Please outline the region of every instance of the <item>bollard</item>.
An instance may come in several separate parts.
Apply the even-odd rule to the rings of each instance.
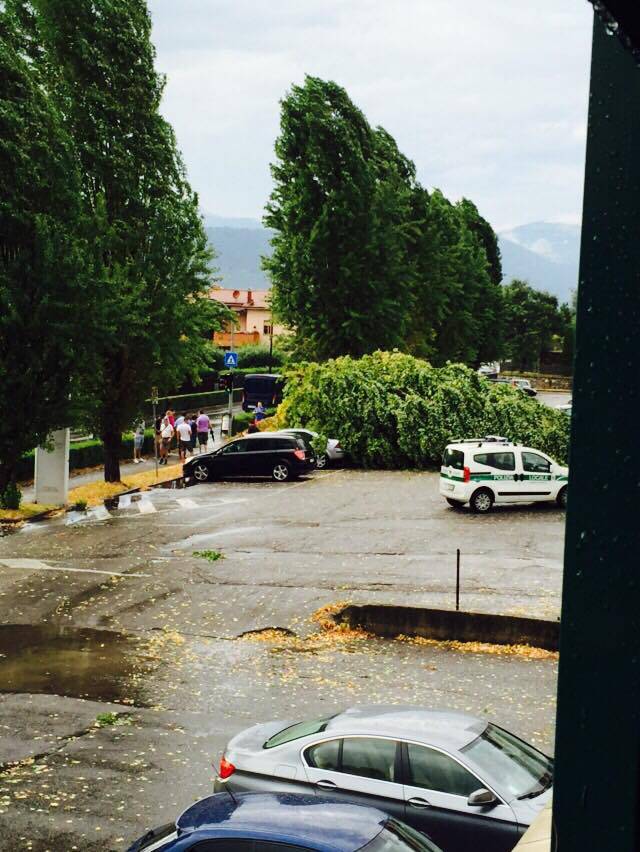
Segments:
[[[460,587],[460,549],[456,549],[456,611],[459,611]]]

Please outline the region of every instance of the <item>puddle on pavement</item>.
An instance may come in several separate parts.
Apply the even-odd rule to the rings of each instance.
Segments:
[[[146,666],[142,655],[136,653],[138,640],[116,632],[45,624],[41,625],[10,624],[0,626],[0,692],[53,694],[99,701],[144,705],[140,695],[140,684],[134,680]]]

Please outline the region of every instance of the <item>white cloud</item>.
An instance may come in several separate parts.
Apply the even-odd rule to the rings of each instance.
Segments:
[[[591,18],[590,4],[583,0],[565,0],[561,12],[554,0],[540,0],[535,4],[498,0],[396,0],[392,3],[372,0],[187,0],[150,0],[159,68],[169,77],[162,110],[175,127],[192,182],[204,209],[231,216],[260,216],[271,185],[268,168],[279,123],[279,101],[291,84],[301,82],[305,73],[333,79],[345,87],[373,124],[381,124],[395,136],[402,150],[415,161],[420,179],[427,187],[438,186],[450,197],[469,196],[496,226],[501,223],[578,218],[581,206]]]

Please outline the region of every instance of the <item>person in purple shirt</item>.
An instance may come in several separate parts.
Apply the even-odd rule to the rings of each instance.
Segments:
[[[196,428],[200,453],[206,451],[209,435],[210,421],[209,417],[200,409],[196,422]]]

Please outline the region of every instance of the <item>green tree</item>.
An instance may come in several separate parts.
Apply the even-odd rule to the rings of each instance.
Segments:
[[[373,130],[360,110],[352,102],[343,88],[333,83],[307,76],[303,86],[294,86],[282,102],[281,131],[275,146],[277,160],[272,169],[275,185],[266,209],[265,224],[275,230],[272,256],[263,260],[273,285],[273,305],[278,316],[297,331],[299,337],[320,359],[343,353],[361,354],[383,347],[403,346],[411,292],[411,272],[403,230],[409,215],[412,165],[400,155],[393,139],[384,130]]]
[[[464,198],[456,205],[461,212],[468,227],[477,237],[485,252],[488,265],[488,270],[491,280],[495,285],[499,285],[502,281],[503,276],[500,250],[497,236],[492,227],[479,213],[475,204],[468,199]]]
[[[20,23],[11,9],[0,10],[0,254],[0,479],[0,502],[9,487],[15,495],[15,467],[23,453],[45,442],[52,430],[68,426],[77,415],[81,380],[92,366],[86,318],[90,313],[92,297],[89,279],[90,260],[83,234],[80,197],[80,178],[71,140],[64,129],[61,116],[47,96],[36,68],[25,55]]]
[[[473,210],[472,225],[477,217],[477,209],[468,201],[465,207],[452,205],[438,189],[429,196],[419,185],[414,191],[414,219],[410,233],[413,260],[415,264],[414,300],[409,341],[411,351],[441,365],[448,360],[476,364],[494,359],[500,355],[502,346],[502,289],[491,278],[484,242],[475,228],[469,225],[468,218]]]
[[[211,330],[221,327],[227,310],[208,298],[211,256],[195,196],[188,183],[172,129],[158,112],[165,80],[155,71],[150,18],[144,0],[33,0],[33,4],[21,3],[26,21],[31,13],[33,56],[46,74],[51,95],[60,106],[68,133],[74,140],[81,176],[86,215],[91,221],[92,246],[99,261],[93,284],[100,296],[92,320],[100,331],[95,378],[91,388],[93,403],[87,415],[105,444],[105,480],[119,480],[119,454],[122,432],[131,424],[151,386],[174,387],[185,377],[195,378],[209,364]]]
[[[547,292],[535,290],[526,282],[514,278],[503,288],[506,337],[505,342],[507,353],[516,368],[524,370],[535,370],[539,368],[541,353],[551,347],[553,335],[565,333],[566,319],[559,308],[557,297]]]

